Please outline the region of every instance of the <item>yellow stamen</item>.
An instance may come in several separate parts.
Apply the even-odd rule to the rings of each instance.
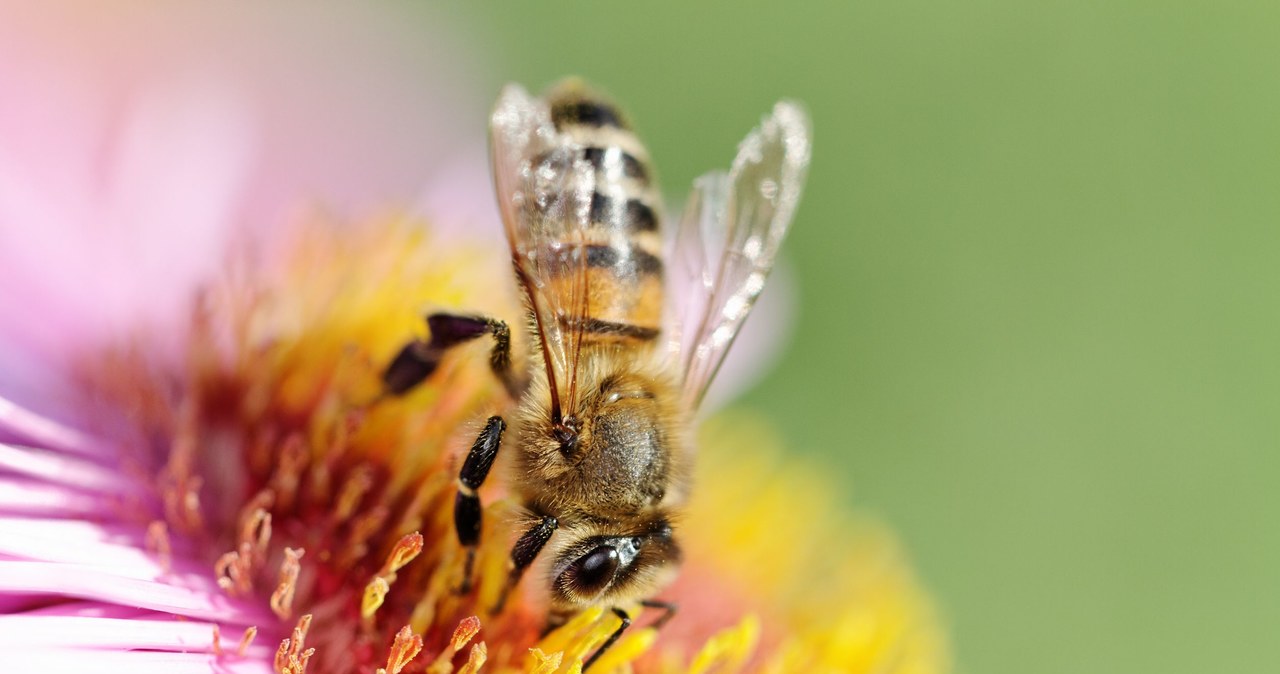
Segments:
[[[482,641],[475,644],[471,649],[468,656],[468,661],[459,672],[459,674],[476,674],[484,664],[487,659],[487,645]]]
[[[279,674],[305,674],[308,661],[315,652],[314,648],[305,648],[305,640],[312,621],[312,614],[302,616],[295,627],[290,638],[285,638],[278,649],[274,662],[275,671]]]
[[[394,580],[394,574],[418,556],[422,551],[424,544],[424,540],[421,534],[416,532],[404,536],[397,543],[383,568],[380,575],[389,576]]]
[[[387,661],[387,667],[378,669],[378,674],[399,674],[422,649],[423,645],[422,636],[414,634],[407,624],[397,633]]]
[[[689,674],[703,674],[709,671],[721,672],[728,674],[738,671],[749,658],[758,640],[760,629],[759,619],[749,614],[739,625],[719,632],[708,641],[689,666]]]
[[[538,648],[533,648],[529,650],[530,655],[526,669],[532,674],[554,674],[559,668],[563,659],[563,652],[555,652],[548,655]]]
[[[449,674],[452,670],[452,657],[467,644],[479,632],[481,624],[477,616],[471,616],[461,620],[455,629],[448,645],[436,658],[427,669],[428,674]]]
[[[363,558],[369,551],[368,541],[380,531],[389,514],[388,508],[380,504],[365,511],[351,521],[350,533],[344,546],[339,561],[344,564],[353,566]]]
[[[162,520],[155,520],[148,525],[146,536],[146,548],[157,555],[162,570],[166,573],[170,572],[172,568],[172,548],[167,526]]]
[[[658,635],[657,631],[651,628],[644,628],[625,635],[607,651],[592,665],[593,671],[610,672],[626,663],[633,661],[648,650],[656,642]]]
[[[307,449],[301,436],[297,434],[292,434],[285,441],[279,453],[275,471],[270,483],[276,495],[278,506],[283,510],[290,510],[294,505],[302,471],[307,462]]]
[[[451,638],[450,645],[453,650],[457,651],[464,647],[479,631],[481,627],[481,622],[477,616],[470,616],[460,621]]]
[[[604,607],[597,606],[586,609],[549,634],[541,640],[537,647],[547,652],[560,652],[565,651],[578,640],[587,627],[593,625],[599,621],[604,611]]]
[[[227,552],[222,555],[215,561],[214,569],[217,585],[232,596],[245,596],[253,592],[251,557],[251,550],[247,544],[242,544],[240,550]]]
[[[375,477],[372,467],[367,464],[361,464],[354,469],[349,477],[342,486],[334,511],[333,516],[336,521],[344,521],[350,518],[365,495],[373,486]]]
[[[297,580],[301,568],[300,561],[306,551],[302,549],[284,548],[284,558],[281,564],[278,584],[270,599],[270,605],[273,612],[282,619],[288,619],[292,611],[292,604],[297,588]],[[309,623],[309,616],[303,616]]]
[[[361,604],[361,615],[367,621],[371,619],[379,608],[383,605],[386,596],[389,591],[390,587],[386,579],[380,576],[376,576],[366,585]]]
[[[257,626],[251,626],[246,628],[244,632],[237,648],[237,655],[243,657],[247,652],[256,637],[258,630]]]
[[[270,509],[274,500],[274,494],[268,489],[264,489],[256,494],[241,510],[239,520],[239,540],[242,544],[247,543],[251,545],[253,567],[255,571],[264,563],[272,532]]]

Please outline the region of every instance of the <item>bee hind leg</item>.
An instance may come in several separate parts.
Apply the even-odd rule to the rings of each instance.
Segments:
[[[386,393],[392,395],[402,395],[418,385],[435,371],[444,355],[451,348],[489,333],[495,341],[490,356],[490,367],[512,397],[518,397],[524,388],[511,368],[511,353],[510,330],[505,322],[492,318],[441,313],[434,313],[425,318],[432,336],[426,341],[415,338],[401,350],[383,372],[383,382]]]
[[[491,416],[474,443],[463,464],[458,477],[454,516],[456,532],[460,543],[465,549],[465,556],[462,582],[458,590],[460,594],[470,593],[475,558],[482,527],[482,506],[477,491],[486,478],[497,455],[506,425],[501,416]]]

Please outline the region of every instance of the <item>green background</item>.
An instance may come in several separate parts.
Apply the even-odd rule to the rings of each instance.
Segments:
[[[489,59],[490,90],[511,79],[538,89],[565,74],[578,73],[610,90],[637,119],[673,198],[702,170],[726,162],[741,135],[781,95],[806,101],[815,122],[816,140],[809,185],[786,253],[802,293],[795,340],[777,368],[745,401],[775,418],[797,453],[829,463],[851,485],[849,503],[875,511],[899,531],[951,626],[960,671],[978,673],[1280,671],[1280,311],[1280,3],[995,2],[972,3],[683,4],[615,3],[476,5],[462,20]]]

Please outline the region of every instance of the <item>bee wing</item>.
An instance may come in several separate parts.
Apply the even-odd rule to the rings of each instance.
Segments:
[[[525,292],[539,334],[543,360],[551,390],[553,415],[558,422],[563,408],[573,409],[582,334],[588,299],[586,233],[589,223],[591,201],[595,188],[595,171],[579,146],[555,130],[547,104],[512,83],[503,89],[491,118],[491,155],[496,193],[518,281]]]
[[[695,407],[700,404],[721,363],[763,288],[798,203],[810,157],[811,139],[809,119],[800,106],[784,100],[743,140],[729,172],[712,172],[697,179],[675,236],[669,259],[679,278],[689,286],[671,293],[675,312],[671,322],[670,349],[677,354],[683,375],[683,390],[686,402]]]

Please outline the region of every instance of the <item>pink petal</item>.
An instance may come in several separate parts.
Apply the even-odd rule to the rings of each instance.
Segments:
[[[176,620],[172,618],[121,618],[74,616],[10,615],[0,617],[0,652],[11,648],[34,649],[109,649],[128,650],[139,649],[202,653],[211,653],[214,623],[202,621]],[[275,651],[255,641],[244,655],[268,661]],[[240,634],[228,634],[223,637],[222,648],[235,651]]]
[[[269,658],[240,659],[231,657],[219,658],[203,653],[190,653],[64,649],[66,648],[20,650],[4,655],[6,671],[21,672],[37,672],[41,674],[119,674],[125,672],[132,674],[274,674]]]
[[[122,495],[137,490],[137,483],[124,478],[119,472],[68,454],[0,443],[0,473],[9,473],[46,481],[53,481],[80,490],[112,495]]]
[[[17,405],[11,401],[0,397],[0,439],[9,438],[23,440],[63,451],[91,455],[102,455],[106,445],[75,429],[36,414]]]
[[[138,607],[183,616],[234,623],[246,627],[257,621],[274,623],[273,619],[254,605],[225,598],[209,578],[207,583],[198,578],[183,579],[190,586],[180,586],[166,582],[129,577],[131,572],[91,565],[22,561],[0,561],[0,594],[23,595],[44,595],[85,599]]]

